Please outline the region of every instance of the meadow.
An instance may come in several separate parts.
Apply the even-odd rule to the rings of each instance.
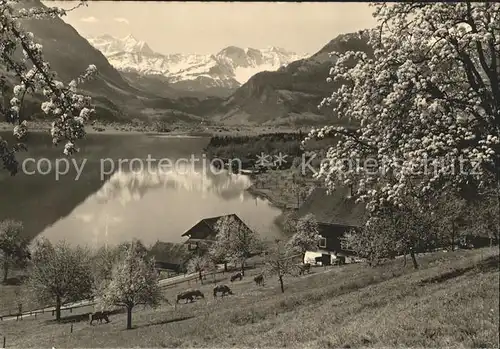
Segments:
[[[339,267],[313,268],[312,274],[299,277],[290,277],[285,280],[285,294],[280,292],[277,280],[267,277],[265,287],[256,286],[252,280],[259,270],[248,271],[244,279],[230,284],[227,273],[219,283],[229,284],[236,295],[214,300],[211,294],[212,284],[209,276],[205,285],[190,285],[205,292],[205,300],[174,306],[165,303],[156,309],[137,308],[133,316],[134,329],[125,331],[125,314],[112,315],[110,324],[90,326],[88,322],[88,309],[75,310],[72,314],[63,313],[65,324],[56,324],[48,312],[35,319],[29,317],[19,321],[4,321],[0,324],[2,334],[6,336],[6,347],[241,347],[343,348],[356,347],[454,347],[458,348],[485,347],[498,347],[499,305],[499,251],[497,247],[473,250],[443,251],[418,256],[421,267],[417,270],[397,259],[375,268],[362,264],[352,264]],[[173,304],[175,295],[189,286],[187,284],[165,289],[164,294]]]

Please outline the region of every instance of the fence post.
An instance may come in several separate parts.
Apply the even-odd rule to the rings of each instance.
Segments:
[[[73,323],[71,323],[70,333],[73,333]]]
[[[3,336],[3,348],[6,348],[6,336]]]

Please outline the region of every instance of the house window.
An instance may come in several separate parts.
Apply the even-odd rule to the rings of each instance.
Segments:
[[[326,238],[324,238],[322,237],[319,241],[319,247],[322,248],[326,248]]]

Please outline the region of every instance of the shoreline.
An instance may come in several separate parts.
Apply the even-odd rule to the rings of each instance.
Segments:
[[[277,208],[281,210],[282,212],[283,213],[289,210],[285,204],[277,202],[267,193],[262,191],[255,187],[255,184],[252,184],[248,189],[247,187],[246,191],[256,198],[264,199],[268,201],[272,206]]]
[[[135,126],[125,123],[119,123],[110,125],[85,125],[85,130],[87,134],[146,134],[169,135],[189,135],[202,137],[225,136],[253,136],[261,134],[274,133],[298,133],[299,129],[281,126],[243,125],[214,125],[204,126],[184,124],[178,125],[171,125],[173,130],[166,132],[155,131],[150,125],[140,126]],[[47,122],[43,122],[29,121],[28,126],[29,132],[49,132],[51,128],[51,124]],[[15,126],[11,124],[0,120],[0,132],[11,132]],[[305,129],[301,131],[307,132]]]

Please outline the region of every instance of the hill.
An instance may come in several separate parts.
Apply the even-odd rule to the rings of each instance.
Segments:
[[[217,120],[230,124],[246,123],[255,124],[285,124],[289,123],[302,124],[338,122],[329,111],[319,111],[317,107],[323,98],[331,94],[333,90],[339,87],[325,82],[334,59],[329,56],[331,51],[345,52],[350,50],[371,53],[366,35],[360,36],[353,34],[343,34],[332,40],[319,51],[311,57],[293,62],[275,72],[262,72],[255,75],[250,79],[227,99],[222,104],[214,113]]]
[[[145,89],[139,84],[137,88],[127,80],[111,65],[103,54],[95,48],[70,25],[59,18],[48,18],[44,19],[31,19],[21,21],[24,29],[34,33],[35,40],[43,45],[44,56],[60,79],[67,82],[79,75],[91,64],[97,65],[98,77],[80,86],[84,93],[92,96],[97,108],[97,115],[100,120],[127,120],[135,117],[144,118],[152,116],[141,112],[151,108],[157,111],[163,110],[162,115],[168,116],[174,111],[183,113],[185,121],[190,122],[194,119],[199,122],[201,112],[190,107],[184,109],[184,105],[180,102],[159,96]],[[28,102],[26,114],[32,116],[42,116],[39,105],[34,103],[35,97]],[[39,0],[28,1],[15,4],[16,9],[37,7],[46,8]],[[193,115],[192,111],[198,113]]]
[[[208,276],[205,285],[181,285],[165,289],[164,294],[172,302],[177,293],[189,287],[198,288],[205,292],[206,298],[190,304],[178,304],[176,308],[165,304],[155,310],[137,309],[133,316],[134,329],[125,331],[126,314],[112,315],[110,324],[88,326],[88,307],[63,312],[65,324],[57,324],[52,321],[50,312],[18,321],[3,321],[2,328],[8,347],[169,347],[218,347],[261,348],[268,347],[311,348],[391,347],[421,347],[498,348],[499,304],[499,256],[497,247],[477,250],[434,253],[420,256],[421,270],[414,270],[408,266],[404,267],[400,258],[373,269],[363,264],[352,264],[339,267],[314,268],[310,275],[285,279],[285,294],[280,293],[277,279],[266,278],[264,287],[255,286],[252,279],[259,270],[249,270],[244,279],[230,285],[236,295],[214,300],[211,296],[212,280]],[[228,273],[217,282],[230,284]]]

